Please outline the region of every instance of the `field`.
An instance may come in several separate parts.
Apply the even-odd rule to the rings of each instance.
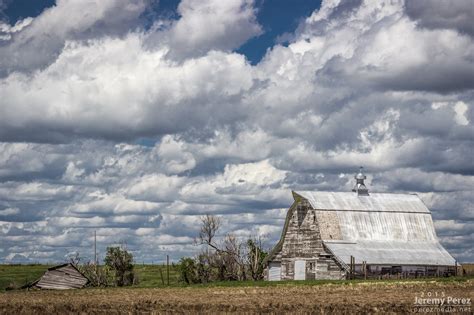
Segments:
[[[39,278],[50,266],[44,265],[0,265],[0,292],[5,290],[8,286],[13,287],[20,287]],[[137,287],[161,287],[167,285],[167,279],[166,266],[160,265],[135,265],[135,270],[137,273],[140,283]],[[169,279],[170,285],[177,285],[179,280],[179,275],[176,267],[170,264],[170,274]]]
[[[14,291],[0,292],[0,314],[52,314],[75,313],[104,314],[132,314],[143,313],[147,314],[176,313],[311,313],[327,314],[356,313],[406,313],[420,311],[419,307],[414,306],[415,298],[437,297],[474,299],[474,281],[473,277],[426,279],[395,281],[341,281],[229,282],[206,285],[185,286],[177,282],[177,274],[174,269],[170,274],[170,287],[166,287],[161,279],[160,266],[136,266],[141,282],[140,287],[98,289],[94,288],[64,291]],[[473,306],[469,304],[456,311],[465,310],[466,314],[471,313],[468,308]],[[7,267],[1,266],[2,278]],[[164,280],[166,285],[166,271],[162,269]],[[27,266],[37,271],[39,266]],[[22,274],[16,267],[17,274]]]
[[[0,291],[4,291],[8,286],[15,287],[20,287],[27,283],[31,282],[39,278],[46,270],[50,266],[42,265],[0,265]]]
[[[465,274],[470,276],[474,275],[474,264],[470,263],[472,264],[463,264],[462,266],[462,270]]]

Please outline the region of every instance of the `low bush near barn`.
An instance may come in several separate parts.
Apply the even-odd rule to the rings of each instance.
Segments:
[[[125,286],[135,284],[138,282],[138,278],[136,276],[134,272],[133,255],[124,248],[120,247],[108,247],[106,256],[104,260],[105,266],[107,269],[114,271],[115,277],[115,285],[120,286]]]

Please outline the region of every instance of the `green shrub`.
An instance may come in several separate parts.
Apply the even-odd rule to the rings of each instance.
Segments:
[[[115,271],[115,284],[118,286],[125,286],[129,285],[136,284],[137,281],[135,277],[133,262],[133,255],[123,248],[119,247],[108,247],[106,256],[104,260],[106,266],[110,268]]]

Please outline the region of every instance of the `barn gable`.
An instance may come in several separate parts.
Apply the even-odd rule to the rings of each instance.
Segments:
[[[273,272],[273,268],[277,268],[278,272],[281,275],[273,280],[286,279],[295,279],[295,274],[299,272],[295,266],[296,263],[304,261],[304,267],[305,279],[339,279],[344,277],[344,264],[341,264],[331,258],[331,254],[325,250],[323,242],[321,238],[319,224],[316,219],[315,212],[307,201],[303,200],[295,201],[288,211],[280,241],[274,248],[265,261],[270,265],[269,273]]]

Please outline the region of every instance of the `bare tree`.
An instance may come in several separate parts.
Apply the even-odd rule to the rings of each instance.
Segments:
[[[221,223],[220,218],[212,215],[207,214],[201,217],[201,227],[199,235],[200,244],[205,244],[211,247],[217,251],[221,251],[220,250],[213,241],[216,234],[220,227]]]
[[[218,242],[217,234],[221,226],[221,222],[220,218],[212,215],[206,215],[201,217],[201,226],[197,242],[198,243],[207,247],[205,252],[200,254],[196,260],[197,272],[202,282],[212,281],[212,279],[223,280],[246,280],[248,275],[254,280],[258,280],[262,279],[263,271],[263,260],[266,255],[262,248],[262,243],[261,238],[254,237],[245,242],[241,239],[233,234],[227,234]]]
[[[233,280],[246,280],[245,272],[244,249],[242,242],[233,234],[227,234],[224,240],[224,260],[226,264],[227,268],[227,278]]]
[[[68,257],[69,263],[70,263],[75,266],[78,266],[81,260],[81,258],[79,252],[74,252],[67,255]]]
[[[219,217],[207,214],[207,215],[201,217],[201,228],[199,234],[199,243],[207,246],[215,250],[215,254],[210,253],[207,249],[207,258],[211,266],[217,269],[217,276],[219,280],[227,280],[231,279],[236,280],[241,278],[243,267],[242,260],[240,256],[242,245],[235,236],[228,234],[225,236],[222,244],[218,244],[216,241],[216,235],[221,225],[221,221]]]

